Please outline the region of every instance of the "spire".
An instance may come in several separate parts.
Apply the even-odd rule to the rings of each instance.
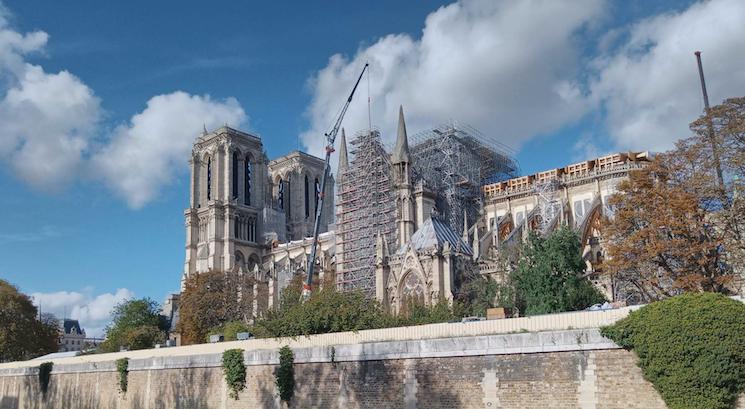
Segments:
[[[474,230],[473,242],[472,246],[473,260],[477,260],[480,256],[480,242],[478,232],[478,227],[475,227]]]
[[[339,178],[342,171],[348,169],[348,156],[347,149],[345,131],[343,127],[342,129],[341,138],[339,152],[339,158],[338,169],[336,177]]]
[[[403,109],[400,105],[399,118],[397,138],[395,146],[392,155],[392,163],[397,164],[395,163],[409,162],[409,152],[406,128],[404,118]]]
[[[203,123],[203,130],[202,135],[207,135],[208,133],[208,132],[206,128],[206,124]]]

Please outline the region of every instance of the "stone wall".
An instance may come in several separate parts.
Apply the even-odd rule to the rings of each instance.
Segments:
[[[501,355],[296,364],[296,388],[292,408],[593,408],[665,408],[658,394],[648,382],[644,381],[631,353],[617,350],[603,350]],[[53,373],[46,399],[40,399],[41,394],[36,375],[0,377],[0,408],[99,408],[103,409],[186,408],[280,408],[271,364],[248,367],[247,386],[237,401],[230,398],[219,367],[204,368],[132,370],[128,376],[129,388],[124,396],[117,391],[118,373],[111,371],[63,373]]]
[[[291,408],[567,408],[589,409],[612,408],[666,408],[653,386],[642,378],[635,356],[602,337],[597,328],[482,334],[499,323],[482,322],[401,328],[391,334],[388,330],[363,331],[279,340],[255,340],[55,359],[47,396],[42,399],[37,375],[39,360],[0,364],[0,408],[67,408],[136,409],[173,408],[286,408],[279,400],[274,375],[280,346],[287,344],[295,351],[295,396]],[[247,368],[247,385],[237,401],[229,398],[221,367],[222,351],[242,347]],[[114,360],[129,357],[129,387],[126,394],[119,393]],[[557,316],[554,320],[568,320],[576,325],[623,314],[617,312],[583,313],[581,321],[569,315]],[[345,344],[334,342],[353,338],[363,342]],[[464,336],[436,337],[447,332]],[[745,399],[741,399],[738,408],[745,409]]]

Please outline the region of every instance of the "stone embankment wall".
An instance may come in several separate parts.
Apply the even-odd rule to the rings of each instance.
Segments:
[[[456,324],[443,324],[275,340],[256,340],[56,359],[46,397],[41,394],[37,373],[40,360],[0,364],[0,408],[98,408],[105,409],[186,408],[282,408],[274,381],[274,371],[278,362],[278,348],[288,344],[295,352],[295,397],[289,406],[293,408],[540,408],[666,408],[653,386],[642,378],[635,356],[600,336],[598,329],[626,315],[628,310],[611,311],[575,313],[497,321]],[[221,366],[222,351],[242,347],[247,368],[247,387],[235,401],[229,397]],[[129,357],[128,391],[122,395],[118,390],[118,377],[114,360]],[[745,399],[741,399],[740,408],[745,408]]]

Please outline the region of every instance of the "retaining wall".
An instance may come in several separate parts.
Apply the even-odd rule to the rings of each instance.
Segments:
[[[627,309],[609,311],[572,313],[486,322],[443,324],[271,340],[254,340],[56,359],[47,395],[42,398],[37,375],[39,360],[0,364],[0,408],[84,408],[129,409],[160,408],[281,408],[273,373],[278,362],[278,348],[288,344],[295,352],[295,397],[289,406],[293,408],[610,408],[666,408],[652,385],[643,379],[633,354],[623,350],[599,334],[598,326],[609,324],[629,313]],[[237,401],[229,398],[221,367],[221,353],[229,348],[243,348],[247,368],[247,385]],[[118,376],[114,361],[122,357],[129,357],[128,393],[118,393]]]

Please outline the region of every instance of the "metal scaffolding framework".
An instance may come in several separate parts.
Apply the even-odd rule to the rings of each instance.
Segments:
[[[351,142],[352,159],[347,170],[337,177],[338,198],[337,205],[340,211],[337,215],[337,234],[343,247],[343,255],[337,266],[337,285],[340,290],[360,289],[368,296],[375,296],[375,249],[377,233],[383,235],[392,249],[395,242],[395,207],[392,173],[389,155],[384,148],[379,131],[373,130],[357,133]]]
[[[535,190],[538,198],[538,207],[540,214],[537,230],[543,235],[547,235],[556,227],[561,210],[561,203],[558,196],[559,183],[558,179],[550,179],[536,184]]]
[[[414,177],[415,180],[423,180],[428,188],[438,193],[437,206],[443,217],[454,231],[463,231],[463,216],[465,211],[471,224],[479,217],[482,185],[515,177],[518,170],[517,164],[511,157],[512,152],[508,147],[468,126],[451,123],[416,134],[410,138]]]
[[[382,142],[378,130],[359,132],[351,142],[353,158],[344,172],[337,176],[337,244],[342,244],[341,257],[337,257],[337,285],[340,290],[360,289],[369,296],[375,296],[375,271],[376,239],[379,232],[383,236],[389,249],[395,249],[398,242],[396,223],[396,208],[392,169],[390,156]],[[436,205],[442,219],[455,231],[462,231],[464,210],[470,223],[474,223],[480,215],[481,187],[484,183],[508,179],[515,176],[518,170],[517,164],[511,157],[509,148],[469,127],[447,124],[410,137],[412,181],[437,194]]]

